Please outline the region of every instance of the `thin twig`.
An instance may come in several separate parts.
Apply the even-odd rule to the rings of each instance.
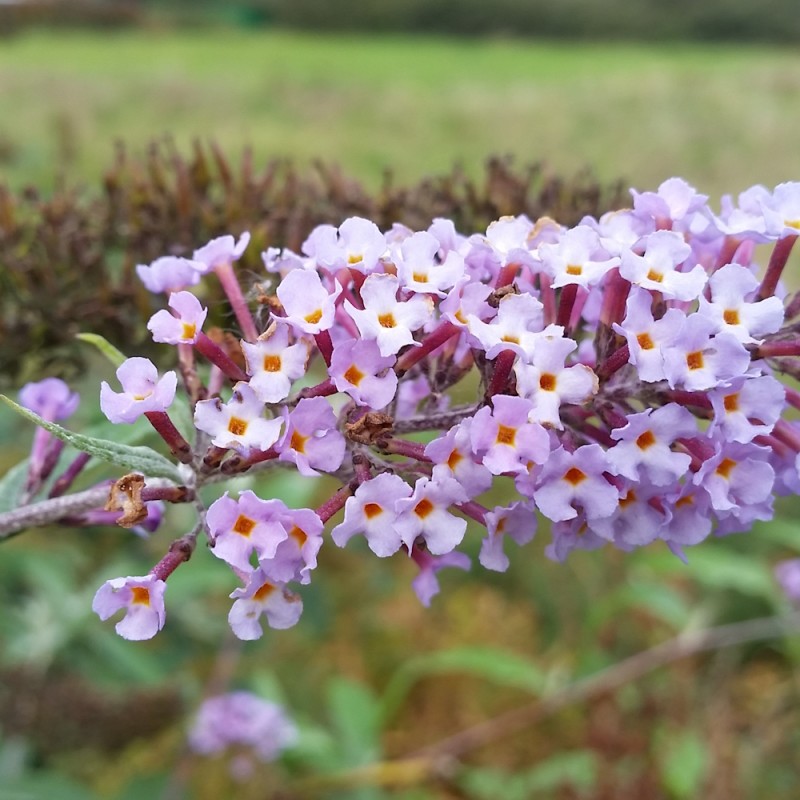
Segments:
[[[74,494],[52,498],[20,507],[4,513],[0,514],[0,541],[18,534],[29,528],[42,526],[56,522],[60,519],[77,515],[89,510],[104,506],[112,483],[108,482]],[[175,483],[166,479],[149,478],[147,488],[175,487]]]
[[[413,753],[411,758],[428,757],[434,759],[445,757],[449,759],[458,757],[529,727],[567,706],[613,691],[657,669],[693,655],[745,643],[774,638],[782,634],[800,630],[800,614],[787,617],[766,617],[681,634],[654,647],[636,654],[597,673],[575,682],[543,698],[476,725]]]
[[[611,692],[660,668],[700,653],[773,638],[800,630],[800,613],[784,617],[772,616],[680,634],[672,639],[635,655],[530,703],[473,726],[414,752],[401,759],[368,765],[344,772],[313,777],[293,785],[290,797],[317,797],[322,790],[347,789],[366,786],[390,788],[413,787],[434,779],[452,777],[458,770],[458,759],[474,751],[526,729],[566,707]]]

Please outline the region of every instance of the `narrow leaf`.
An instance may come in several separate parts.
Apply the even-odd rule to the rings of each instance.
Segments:
[[[47,430],[61,440],[100,459],[117,465],[131,471],[136,471],[150,477],[164,477],[179,483],[183,481],[175,465],[163,456],[150,448],[143,446],[130,446],[107,440],[90,437],[70,431],[54,423],[46,421],[40,416],[16,403],[5,395],[0,394],[0,399],[19,414]]]
[[[382,700],[384,721],[390,719],[399,709],[405,698],[416,682],[425,677],[453,673],[472,675],[498,685],[516,688],[538,695],[544,690],[546,678],[542,671],[534,664],[520,656],[498,648],[478,647],[461,647],[422,655],[408,660],[394,673],[387,686]]]
[[[96,347],[115,367],[119,367],[123,362],[127,360],[127,357],[106,339],[102,336],[92,333],[77,333],[76,338],[80,340]]]
[[[0,480],[0,514],[17,508],[26,480],[28,471],[28,461],[27,459],[12,467]]]

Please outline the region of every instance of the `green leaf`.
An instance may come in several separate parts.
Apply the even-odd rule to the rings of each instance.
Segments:
[[[44,798],[56,797],[60,800],[92,800],[97,797],[89,789],[57,772],[45,772],[37,771],[36,773],[30,772],[11,780],[4,781],[2,792],[0,796],[3,800],[40,800]]]
[[[498,648],[476,647],[462,647],[417,656],[405,662],[394,674],[387,685],[382,701],[382,710],[384,721],[392,718],[400,708],[405,698],[416,682],[425,677],[451,673],[462,673],[481,678],[498,685],[516,688],[538,695],[545,689],[546,677],[540,668],[525,658]]]
[[[28,461],[27,459],[12,467],[0,480],[0,513],[10,511],[16,508],[27,478],[28,466]]]
[[[661,766],[661,773],[664,786],[669,791],[671,796],[678,800],[699,797],[701,785],[705,778],[709,763],[709,755],[705,741],[695,731],[677,731],[673,730],[658,737],[663,755]]]
[[[76,334],[76,338],[80,340],[88,343],[96,347],[115,367],[119,367],[127,358],[124,354],[102,336],[92,333],[82,333]]]
[[[795,522],[781,518],[776,518],[769,522],[757,525],[754,529],[753,534],[759,538],[768,540],[772,543],[780,545],[791,549],[800,553],[800,530]]]
[[[492,768],[473,768],[465,770],[459,782],[468,797],[478,800],[488,800],[501,797],[505,800],[528,800],[533,797],[550,797],[560,788],[568,787],[581,791],[590,791],[596,784],[598,768],[596,755],[592,751],[580,750],[568,752],[557,753],[525,771],[514,773]]]
[[[5,395],[0,394],[0,399],[19,414],[47,430],[58,438],[80,450],[86,452],[103,460],[150,477],[162,477],[170,479],[178,483],[182,482],[181,475],[173,463],[149,447],[124,445],[110,440],[99,439],[72,432],[56,424],[45,420],[33,412],[19,405]]]
[[[338,740],[343,758],[343,766],[352,767],[371,763],[380,759],[380,704],[368,687],[355,681],[342,678],[333,678],[328,685],[328,704],[331,720],[338,736]]]
[[[705,544],[687,552],[688,564],[683,566],[672,556],[657,556],[648,563],[658,571],[671,573],[687,573],[700,584],[713,588],[736,591],[742,594],[758,597],[773,601],[776,595],[775,584],[767,564],[750,556],[732,551],[723,544],[715,545]]]
[[[588,610],[587,618],[593,631],[623,613],[633,609],[646,609],[649,613],[678,630],[686,626],[691,614],[691,609],[687,600],[673,587],[665,583],[631,577],[627,583],[620,586],[601,599]]]

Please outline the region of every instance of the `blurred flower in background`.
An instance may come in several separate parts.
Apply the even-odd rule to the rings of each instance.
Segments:
[[[253,769],[252,757],[263,762],[275,761],[282,752],[297,740],[297,729],[280,705],[263,699],[248,691],[236,691],[208,698],[201,704],[188,737],[189,747],[200,755],[216,755],[236,747],[236,754],[230,765],[232,777],[243,781],[249,777]]]

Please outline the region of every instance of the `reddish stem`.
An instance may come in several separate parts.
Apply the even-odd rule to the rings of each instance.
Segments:
[[[506,387],[516,358],[516,353],[512,350],[502,350],[494,361],[494,369],[490,383],[486,393],[486,397],[487,401],[496,395],[502,393]]]
[[[504,266],[499,270],[495,285],[496,289],[512,284],[518,272],[520,265],[516,263],[511,263]]]
[[[195,491],[186,486],[175,486],[171,487],[146,487],[142,489],[141,496],[141,501],[148,502],[158,500],[174,504],[189,502],[195,499]]]
[[[243,472],[247,470],[254,465],[277,458],[280,454],[273,448],[263,451],[259,451],[248,456],[246,458],[240,455],[235,455],[223,463],[221,470],[224,474],[235,474]]]
[[[153,568],[150,573],[159,579],[166,581],[167,579],[181,563],[189,560],[195,548],[196,544],[197,534],[193,532],[187,534],[172,542],[167,553]]]
[[[323,381],[313,386],[302,389],[298,394],[298,400],[307,398],[328,396],[336,393],[339,391],[331,378],[328,378]]]
[[[431,459],[424,454],[425,445],[421,443],[411,441],[397,438],[389,438],[381,441],[381,445],[385,452],[390,454],[403,456],[424,462],[431,463]]]
[[[692,406],[708,410],[712,410],[713,407],[708,395],[703,392],[693,392],[681,390],[668,390],[663,393],[668,400],[685,406]]]
[[[350,485],[344,485],[338,490],[324,503],[320,507],[316,509],[316,513],[324,524],[336,514],[345,505],[346,501],[353,493]]]
[[[371,479],[370,465],[368,459],[361,453],[355,452],[357,453],[353,453],[352,459],[355,475],[355,480],[359,485]]]
[[[600,314],[600,322],[610,328],[613,324],[622,322],[625,314],[626,302],[632,285],[619,274],[618,268],[614,268],[606,275],[602,306]]]
[[[561,290],[556,319],[556,324],[560,325],[568,330],[572,311],[577,295],[579,287],[578,284],[566,284]]]
[[[233,381],[247,381],[249,377],[223,350],[221,347],[214,342],[204,333],[200,332],[198,335],[194,346],[203,356],[215,365],[228,377]]]
[[[779,341],[767,342],[760,345],[753,351],[752,355],[754,359],[763,358],[777,357],[796,356],[800,355],[800,339],[788,341]]]
[[[244,339],[250,342],[255,342],[259,336],[251,313],[235,274],[231,263],[227,262],[215,267],[215,272],[229,301],[240,326]]]
[[[800,392],[790,387],[785,387],[786,397],[787,402],[792,406],[800,410]]]
[[[777,241],[772,251],[765,276],[758,291],[757,300],[762,300],[773,295],[786,264],[794,244],[798,237],[797,235],[789,235]]]
[[[329,331],[325,330],[313,335],[318,348],[327,366],[330,367],[333,349],[333,345]]]
[[[50,498],[62,496],[71,486],[91,457],[87,452],[80,452],[59,478],[54,483],[49,493]]]
[[[206,395],[206,391],[200,379],[196,369],[193,346],[189,344],[180,343],[177,345],[178,351],[178,365],[188,394],[193,407],[200,400],[204,399]]]
[[[467,516],[484,526],[486,525],[485,516],[489,509],[474,501],[469,501],[460,504],[456,504],[456,508],[458,509]]]
[[[627,343],[619,348],[613,353],[597,368],[596,373],[600,379],[604,381],[628,363],[630,355],[629,347]]]
[[[781,442],[793,450],[795,453],[800,452],[800,434],[796,429],[783,419],[780,419],[773,428],[772,435]]]
[[[550,324],[554,322],[556,314],[556,298],[555,291],[552,287],[550,277],[543,273],[539,273],[540,299],[543,305],[543,311],[545,324]]]
[[[169,448],[171,453],[180,461],[185,464],[191,463],[192,459],[192,453],[191,446],[185,439],[172,422],[167,413],[162,411],[153,411],[144,413],[153,427],[166,443]]]
[[[431,333],[427,335],[419,345],[410,348],[399,358],[394,368],[398,377],[402,377],[408,370],[412,366],[452,337],[460,333],[461,328],[446,320],[438,325]]]
[[[717,259],[714,265],[714,271],[728,264],[732,263],[735,253],[739,246],[740,242],[738,239],[732,236],[727,236],[724,241]]]
[[[692,471],[698,471],[706,460],[713,457],[715,453],[713,446],[696,438],[681,437],[676,440],[679,444],[681,444],[692,458],[692,462],[691,467]]]

